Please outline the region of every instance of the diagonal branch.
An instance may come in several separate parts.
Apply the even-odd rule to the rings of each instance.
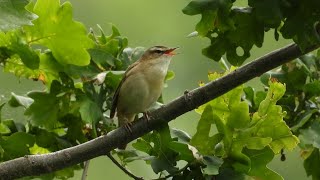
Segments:
[[[30,155],[4,162],[0,164],[0,179],[12,179],[27,176],[33,176],[51,172],[62,169],[66,167],[86,161],[98,156],[106,155],[113,149],[123,144],[138,138],[158,127],[161,123],[166,123],[187,112],[192,110],[205,103],[254,78],[268,71],[294,59],[319,47],[320,45],[310,47],[303,53],[295,43],[272,52],[234,71],[227,75],[209,83],[204,86],[195,89],[177,98],[171,102],[156,110],[150,112],[150,120],[148,124],[141,118],[132,124],[132,133],[128,134],[125,128],[119,128],[106,135],[76,146],[51,153],[42,155]]]

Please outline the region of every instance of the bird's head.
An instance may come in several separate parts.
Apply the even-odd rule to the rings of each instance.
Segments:
[[[141,58],[141,60],[147,61],[151,60],[160,59],[158,58],[165,59],[171,59],[172,57],[173,56],[177,54],[174,51],[178,48],[176,47],[172,48],[163,46],[153,46],[145,51]]]

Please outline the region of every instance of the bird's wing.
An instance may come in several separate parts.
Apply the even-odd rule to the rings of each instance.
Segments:
[[[130,70],[134,68],[138,63],[137,61],[135,62],[128,67],[124,75],[124,76],[120,82],[117,88],[113,97],[111,109],[110,114],[110,118],[113,118],[115,114],[117,106],[120,90],[122,86],[125,81],[131,74],[130,75]]]

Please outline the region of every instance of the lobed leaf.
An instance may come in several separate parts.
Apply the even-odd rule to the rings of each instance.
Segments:
[[[15,158],[30,154],[29,148],[33,146],[35,142],[34,136],[24,132],[17,132],[13,134],[12,134],[8,137],[0,137],[0,148],[2,148],[3,152],[0,151],[1,155],[0,157],[0,161],[4,161]]]
[[[31,21],[37,18],[38,17],[34,14],[25,9],[25,7],[28,3],[28,1],[26,0],[3,0],[2,2],[1,0],[0,13],[0,31],[8,31],[10,30],[19,28],[24,25],[33,25]]]
[[[77,22],[72,19],[72,8],[70,3],[66,2],[61,5],[59,0],[45,1],[47,0],[38,0],[34,5],[30,5],[28,9],[39,16],[39,18],[33,21],[34,26],[26,27],[24,29],[27,35],[28,40],[30,44],[37,44],[42,45],[47,47],[51,50],[53,55],[58,62],[63,65],[67,64],[71,64],[80,66],[84,66],[89,64],[90,60],[90,56],[86,49],[93,47],[93,42],[87,36],[85,27],[81,23]]]

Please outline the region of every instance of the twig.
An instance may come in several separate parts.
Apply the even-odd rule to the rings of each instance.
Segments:
[[[142,117],[137,121],[133,122],[131,127],[132,133],[127,133],[126,128],[119,128],[103,136],[98,137],[88,142],[52,153],[40,155],[29,155],[0,163],[0,177],[4,179],[12,179],[27,176],[34,176],[52,172],[74,165],[105,154],[110,152],[111,150],[140,137],[158,127],[163,123],[167,123],[181,115],[196,108],[201,105],[206,103],[215,98],[244,83],[249,80],[254,78],[268,71],[318,48],[320,45],[308,47],[303,53],[296,44],[291,44],[291,45],[281,48],[255,60],[250,63],[239,68],[227,75],[209,83],[201,87],[195,89],[165,105],[160,108],[150,112],[150,120],[147,124]]]
[[[110,153],[110,152],[106,154],[109,158],[110,160],[111,158],[111,161],[125,173],[129,176],[136,180],[143,180],[143,179],[142,177],[138,177],[136,176],[127,169],[120,164]]]
[[[89,166],[90,162],[90,160],[89,160],[84,163],[84,167],[81,180],[86,180]]]

